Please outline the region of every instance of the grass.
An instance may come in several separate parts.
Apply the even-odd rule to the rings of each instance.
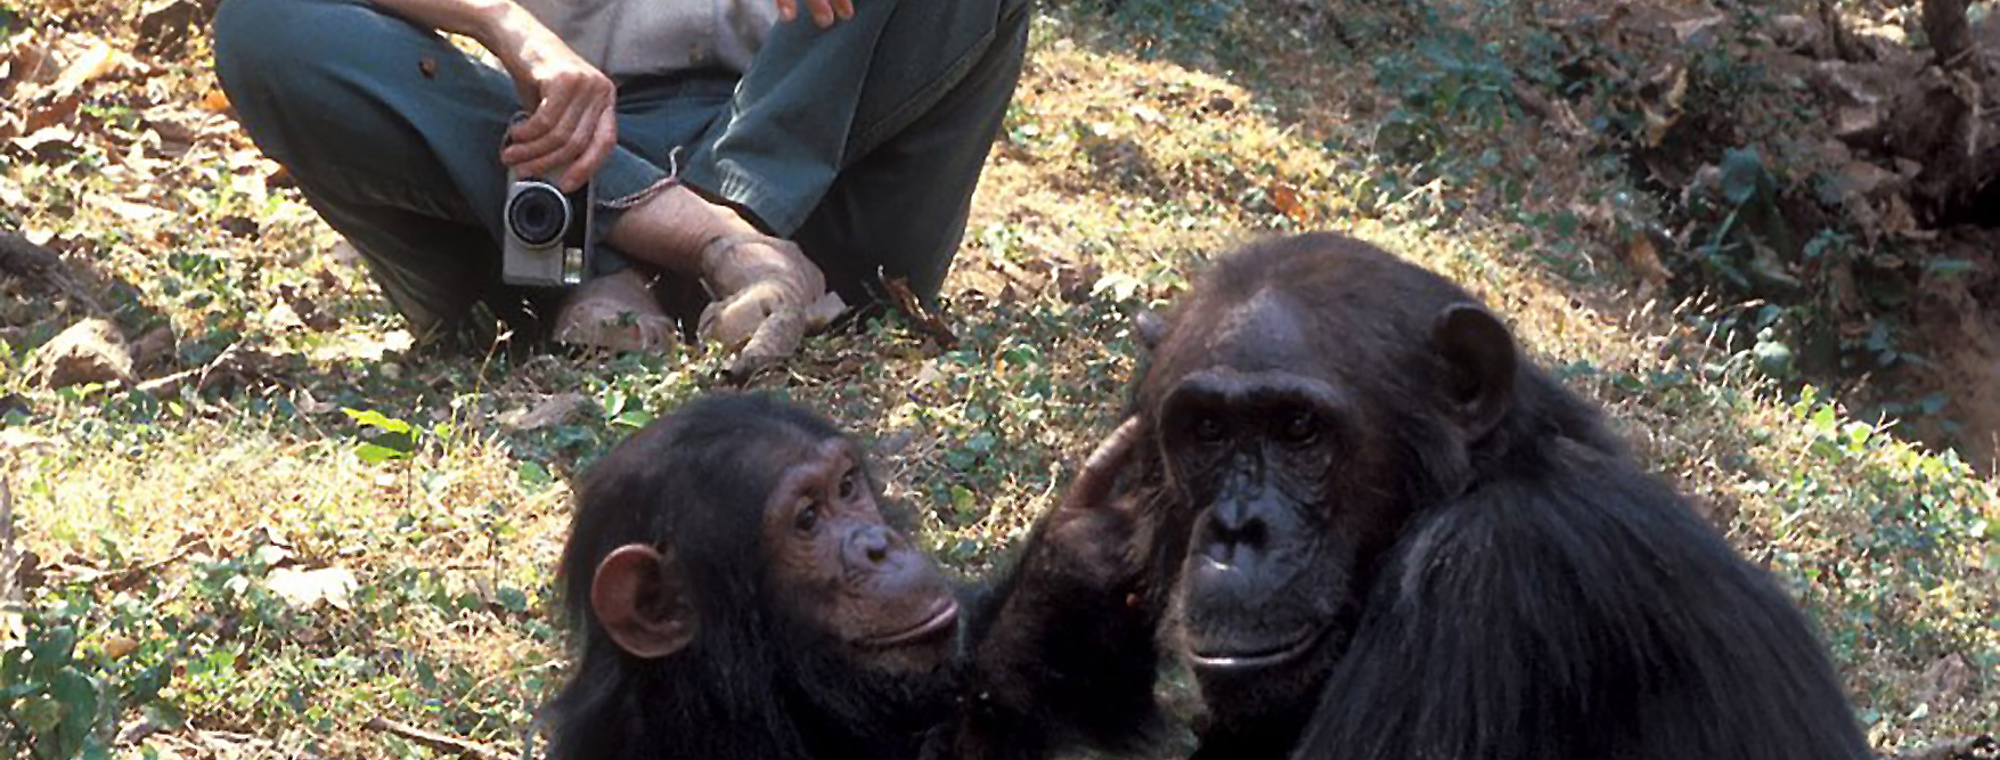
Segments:
[[[919,506],[921,541],[959,572],[982,573],[1051,501],[1068,465],[1112,426],[1137,354],[1129,315],[1168,302],[1212,253],[1260,233],[1342,228],[1452,275],[1509,316],[1534,355],[1611,410],[1655,470],[1679,483],[1749,556],[1774,568],[1822,625],[1873,741],[1889,750],[2000,726],[2000,494],[1950,453],[1930,453],[1845,414],[1835,398],[1770,383],[1753,355],[1708,339],[1728,306],[1653,295],[1621,264],[1619,219],[1645,219],[1650,208],[1600,212],[1630,186],[1614,166],[1527,120],[1494,93],[1506,63],[1477,52],[1407,59],[1424,22],[1399,5],[1313,8],[1270,0],[1184,5],[1131,1],[1114,15],[1079,6],[1046,7],[1036,19],[1030,63],[983,182],[947,294],[960,346],[943,351],[894,322],[813,342],[797,360],[754,384],[818,406],[871,443],[894,495]],[[256,358],[243,369],[157,397],[104,388],[39,389],[25,371],[30,352],[87,309],[21,280],[0,278],[0,453],[15,499],[17,545],[38,557],[35,584],[0,629],[0,756],[275,754],[423,758],[434,751],[365,726],[375,716],[516,751],[563,671],[562,638],[547,611],[572,478],[620,437],[708,386],[720,359],[687,351],[659,357],[442,355],[413,350],[364,274],[331,255],[340,244],[227,120],[202,107],[214,84],[200,41],[147,76],[91,84],[73,143],[51,157],[11,148],[0,159],[0,222],[50,239],[128,336],[170,326],[178,343],[147,375],[201,366],[231,347]],[[62,30],[104,29],[124,41],[131,8],[50,2],[16,9],[0,38],[77,41]],[[317,601],[281,593],[298,570],[351,570],[355,586],[326,585]],[[535,430],[507,425],[512,416],[573,392],[582,412]],[[164,127],[194,133],[179,155],[162,147]]]

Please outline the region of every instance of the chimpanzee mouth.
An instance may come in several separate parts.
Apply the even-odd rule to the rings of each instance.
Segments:
[[[1308,626],[1295,636],[1277,645],[1250,650],[1234,651],[1200,651],[1190,648],[1187,654],[1190,665],[1196,668],[1212,670],[1247,670],[1267,667],[1288,662],[1308,653],[1322,638],[1324,633],[1332,626]]]
[[[858,644],[870,648],[892,648],[920,641],[952,628],[956,622],[959,614],[959,606],[955,599],[948,595],[941,599],[932,612],[914,626],[897,632],[861,640]]]

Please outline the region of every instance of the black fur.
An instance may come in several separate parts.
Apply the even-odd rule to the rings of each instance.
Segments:
[[[693,401],[622,443],[585,476],[558,581],[578,663],[561,693],[544,710],[553,737],[549,756],[560,759],[671,758],[790,760],[934,758],[1035,758],[1072,746],[1133,747],[1158,724],[1150,703],[1154,618],[1141,615],[1080,617],[1075,608],[1129,593],[1112,583],[1136,585],[1137,571],[1078,580],[1065,556],[1071,549],[1030,541],[1018,570],[1001,575],[987,590],[962,591],[961,654],[945,672],[929,678],[893,678],[861,671],[838,658],[817,632],[790,619],[785,603],[768,595],[757,558],[762,506],[786,464],[782,452],[842,435],[816,414],[764,396],[720,394]],[[673,550],[692,579],[702,629],[687,650],[656,660],[636,659],[608,638],[590,611],[590,588],[596,565],[614,548],[636,540]],[[1103,672],[1147,672],[1142,702],[1129,697],[1115,710],[1081,698],[1080,690]],[[1136,638],[1142,644],[1127,650],[1105,649]]]
[[[1812,627],[1765,572],[1742,559],[1675,492],[1639,469],[1594,409],[1521,356],[1516,359],[1511,405],[1490,432],[1468,434],[1441,411],[1454,388],[1431,332],[1444,308],[1477,302],[1447,280],[1359,241],[1322,233],[1258,243],[1219,262],[1175,313],[1133,394],[1137,414],[1150,415],[1183,374],[1238,346],[1202,344],[1199,331],[1260,292],[1287,304],[1319,347],[1302,366],[1352,398],[1378,457],[1367,467],[1335,468],[1337,486],[1323,511],[1334,514],[1355,498],[1385,500],[1394,507],[1365,536],[1354,538],[1351,582],[1317,591],[1340,619],[1307,672],[1277,673],[1244,682],[1202,682],[1210,718],[1197,758],[1582,760],[1588,758],[1767,760],[1868,758],[1864,740]],[[1137,463],[1134,493],[1161,531],[1147,561],[1156,607],[1179,578],[1199,509],[1172,485],[1163,454]],[[1163,452],[1159,420],[1150,420],[1145,451]],[[1185,609],[1167,612],[1168,633]]]

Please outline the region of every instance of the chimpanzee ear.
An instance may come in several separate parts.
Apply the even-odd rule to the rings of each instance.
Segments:
[[[1155,310],[1148,308],[1140,308],[1133,316],[1134,331],[1142,346],[1149,351],[1156,350],[1167,333],[1168,327],[1166,318]]]
[[[692,592],[684,572],[671,552],[663,553],[649,545],[634,543],[618,547],[599,563],[591,588],[591,604],[597,618],[612,640],[632,655],[643,658],[659,658],[674,654],[692,642],[698,628]]]
[[[1432,343],[1447,370],[1443,385],[1449,414],[1473,440],[1481,439],[1498,424],[1512,406],[1518,358],[1509,331],[1494,315],[1476,304],[1456,302],[1440,312],[1433,326]]]

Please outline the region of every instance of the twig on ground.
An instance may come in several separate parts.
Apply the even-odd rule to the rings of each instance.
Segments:
[[[1884,760],[1992,760],[2000,757],[2000,742],[1990,735],[1977,735],[1945,741],[1914,751],[1884,756]]]
[[[394,734],[436,751],[482,760],[506,760],[512,756],[504,752],[472,741],[419,729],[378,716],[370,719],[365,725],[366,729]]]
[[[918,333],[930,339],[943,349],[954,349],[958,342],[956,335],[942,319],[924,307],[903,278],[884,278],[884,285],[896,308],[907,318]]]

